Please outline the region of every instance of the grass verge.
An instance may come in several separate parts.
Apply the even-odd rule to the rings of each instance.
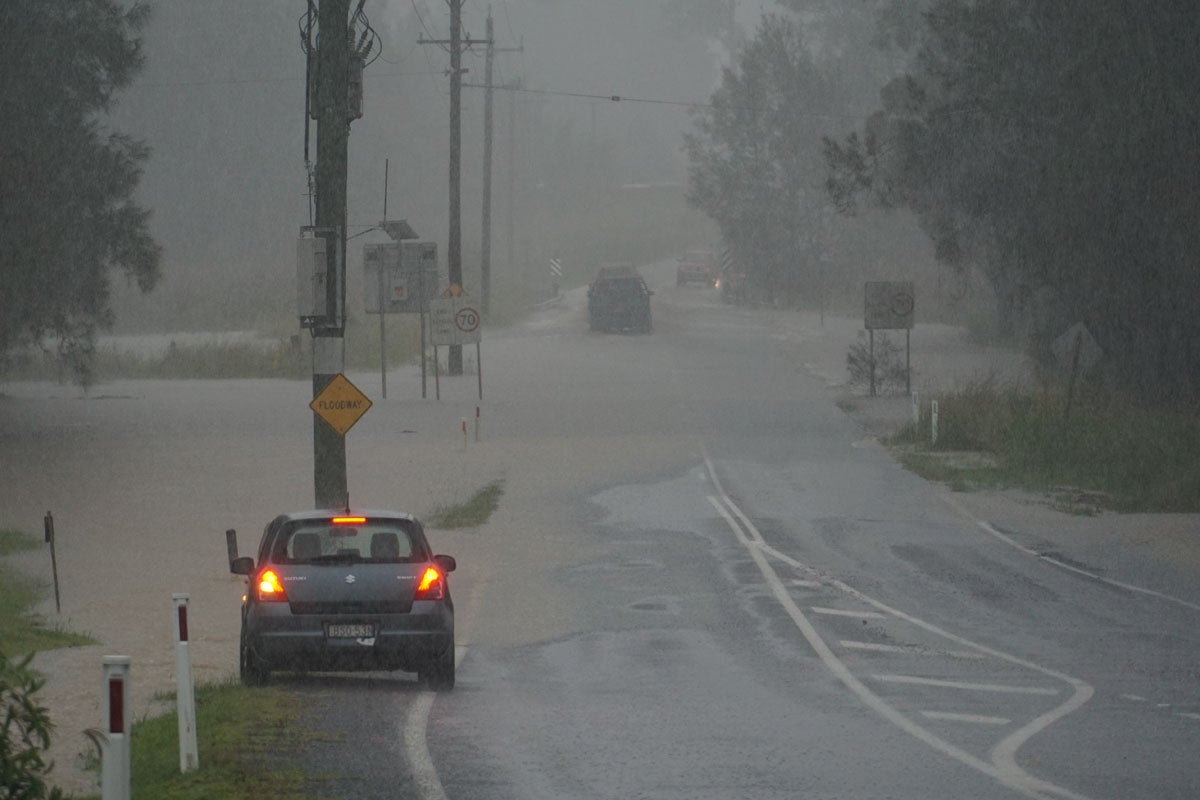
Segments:
[[[67,631],[58,627],[47,627],[30,610],[47,590],[39,581],[21,574],[0,560],[0,639],[7,655],[14,656],[35,651],[89,644],[95,641],[89,637]],[[19,531],[5,529],[0,531],[0,557],[16,552],[35,549],[40,545],[37,540]]]
[[[296,751],[317,737],[297,725],[302,713],[301,697],[282,689],[271,687],[245,687],[235,682],[198,685],[195,690],[199,769],[182,775],[179,770],[178,722],[174,713],[135,722],[131,732],[132,800],[257,800],[267,794],[274,800],[308,800],[315,785],[325,778],[307,774],[297,765]]]
[[[431,527],[442,529],[477,527],[485,524],[498,507],[500,498],[503,494],[503,480],[495,480],[478,491],[466,502],[460,505],[436,508],[427,521]]]
[[[1194,412],[1151,408],[1095,393],[1076,403],[1067,418],[1063,393],[1045,388],[1031,394],[985,380],[939,398],[939,435],[936,445],[929,444],[931,425],[927,407],[918,425],[909,425],[888,441],[903,464],[924,477],[966,489],[988,486],[1011,486],[1058,496],[1086,498],[1088,505],[1124,512],[1200,512],[1200,420]],[[985,454],[988,458],[962,459],[953,454]]]

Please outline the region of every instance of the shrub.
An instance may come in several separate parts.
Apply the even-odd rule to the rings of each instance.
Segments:
[[[874,365],[875,385],[878,393],[885,393],[889,390],[901,391],[907,386],[908,376],[903,349],[886,335],[881,333],[875,336],[874,345]],[[871,381],[872,353],[868,332],[860,331],[856,342],[852,344],[847,355],[847,367],[850,374],[850,385],[858,387],[868,387]]]
[[[49,785],[45,779],[54,764],[44,759],[44,752],[49,746],[52,727],[46,708],[37,703],[35,696],[44,684],[44,680],[30,665],[34,654],[28,654],[15,661],[0,653],[0,800],[61,800],[64,796],[60,790]]]

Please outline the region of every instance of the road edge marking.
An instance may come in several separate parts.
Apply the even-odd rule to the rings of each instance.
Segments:
[[[749,553],[781,606],[791,618],[827,669],[866,705],[887,720],[932,748],[1029,797],[1042,799],[1049,795],[1078,800],[1089,800],[1086,796],[1035,777],[1025,771],[1016,763],[1015,753],[1029,738],[1083,705],[1092,696],[1093,688],[1081,681],[959,637],[877,601],[841,581],[830,582],[880,609],[961,643],[1011,662],[1024,665],[1071,684],[1076,689],[1071,699],[1008,736],[993,748],[991,764],[944,740],[907,717],[890,705],[857,678],[832,650],[791,597],[782,581],[766,559],[767,551],[810,573],[816,573],[813,569],[771,548],[750,520],[725,492],[707,449],[702,446],[702,455],[714,488],[720,498],[711,495],[707,498]]]
[[[1025,554],[1065,571],[1073,573],[1094,581],[1136,593],[1146,595],[1170,603],[1182,606],[1200,612],[1200,605],[1159,591],[1112,579],[1072,565],[1022,544],[996,528],[990,522],[978,518],[954,499],[942,493],[941,499],[954,510],[985,532],[996,539]]]

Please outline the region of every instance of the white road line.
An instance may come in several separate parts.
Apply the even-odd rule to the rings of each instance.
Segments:
[[[839,581],[833,584],[883,611],[983,653],[1024,666],[1070,684],[1076,690],[1067,702],[1040,716],[1002,740],[991,752],[991,764],[939,737],[910,719],[882,699],[858,679],[833,652],[792,599],[782,581],[766,559],[768,553],[800,570],[819,578],[813,569],[767,546],[761,534],[745,514],[725,492],[708,453],[704,449],[703,456],[713,485],[720,499],[711,495],[708,499],[755,562],[777,600],[828,669],[867,706],[896,726],[934,749],[1031,798],[1065,797],[1071,800],[1087,800],[1086,796],[1033,776],[1022,769],[1015,761],[1016,750],[1034,735],[1081,706],[1091,697],[1094,689],[1082,681],[959,637],[879,602]]]
[[[854,649],[868,651],[896,653],[901,653],[911,655],[961,658],[966,659],[985,659],[984,655],[976,652],[955,650],[948,651],[916,646],[905,646],[849,640],[841,640],[838,644],[848,649]]]
[[[405,722],[402,734],[403,747],[415,785],[422,800],[448,800],[428,748],[427,729],[429,715],[437,693],[423,690],[410,706]],[[459,644],[455,655],[456,665],[462,663],[468,648]]]
[[[427,746],[426,731],[429,713],[436,695],[430,691],[423,691],[410,706],[403,732],[404,749],[412,776],[420,797],[426,800],[447,800],[447,796],[441,783]]]
[[[819,588],[823,585],[818,581],[799,579],[794,579],[789,582],[791,586],[805,588]]]
[[[1146,701],[1146,698],[1138,695],[1130,694],[1123,694],[1119,696],[1123,699],[1135,702],[1142,702]]]
[[[1095,581],[1136,593],[1142,594],[1195,610],[1200,611],[1200,605],[1157,591],[1102,576],[1066,563],[1052,556],[1041,553],[1034,549],[1021,544],[998,530],[987,521],[978,519],[960,504],[948,496],[942,494],[942,500],[993,537],[1026,554],[1066,571],[1071,572]]]
[[[813,606],[809,609],[817,614],[831,616],[838,616],[863,619],[886,619],[887,615],[878,612],[868,611],[860,611],[837,609],[823,607]]]
[[[839,645],[845,648],[858,650],[878,652],[901,653],[913,653],[920,652],[914,649],[916,648],[878,643],[847,640],[840,640]]]
[[[888,683],[929,686],[953,689],[999,693],[1038,695],[1043,696],[1053,696],[1059,694],[1059,690],[1051,688],[1018,686],[969,682],[901,675],[887,674],[877,674],[870,676],[875,680]]]
[[[1179,716],[1196,720],[1200,720],[1200,713],[1184,712],[1176,712],[1176,716]]]
[[[1010,720],[1005,718],[989,716],[924,710],[919,712],[924,717],[935,720],[961,722],[975,724],[1001,726],[1010,724]]]

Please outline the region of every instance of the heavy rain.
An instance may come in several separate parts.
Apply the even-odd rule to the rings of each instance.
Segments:
[[[1191,799],[1200,796],[1200,343],[1198,9],[1185,2],[982,0],[5,0],[0,6],[0,723],[0,798],[487,798]]]

